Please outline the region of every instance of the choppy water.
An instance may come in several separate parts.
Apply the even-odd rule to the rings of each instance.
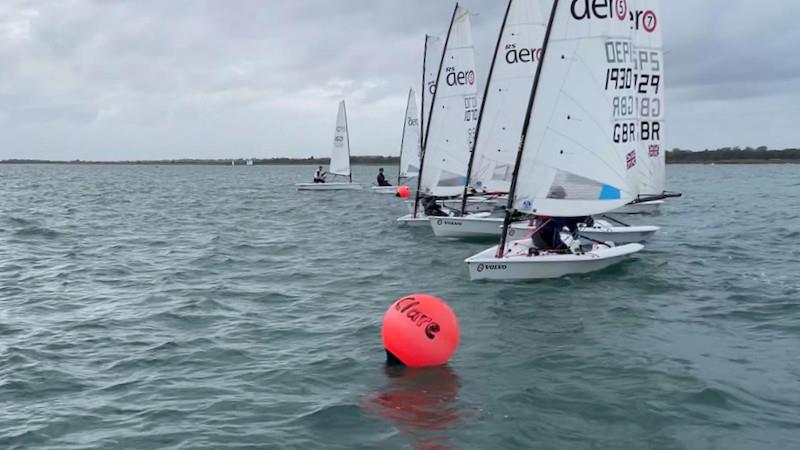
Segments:
[[[648,221],[665,228],[639,258],[599,274],[539,283],[515,284],[470,283],[462,260],[486,245],[436,241],[427,231],[397,229],[393,220],[406,210],[396,199],[368,193],[297,193],[291,183],[308,180],[312,167],[198,167],[0,166],[0,449],[227,448],[534,448],[789,449],[800,445],[800,166],[671,166],[670,187],[688,194]],[[383,313],[395,298],[417,291],[435,293],[448,301],[461,319],[462,345],[448,368],[394,373],[384,368],[379,329]],[[375,167],[358,167],[355,178],[372,180]]]

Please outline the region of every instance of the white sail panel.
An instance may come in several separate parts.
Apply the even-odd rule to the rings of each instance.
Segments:
[[[423,82],[422,101],[423,111],[421,124],[422,128],[423,138],[426,131],[431,109],[433,97],[436,90],[436,82],[442,55],[444,41],[441,37],[426,35],[423,74]]]
[[[639,124],[628,103],[634,97],[633,20],[638,15],[634,0],[619,0],[600,2],[590,0],[556,1],[556,9],[533,104],[514,196],[514,208],[523,212],[547,216],[574,217],[601,213],[620,207],[636,198],[639,192],[636,181],[638,160],[636,149],[639,144]]]
[[[399,178],[410,178],[418,176],[419,172],[421,152],[420,129],[420,122],[417,109],[415,92],[412,88],[409,92],[401,145]]]
[[[474,51],[469,13],[465,8],[457,7],[439,73],[428,128],[428,134],[425,139],[424,162],[420,183],[421,193],[425,195],[445,197],[461,195],[465,186],[468,161],[478,117],[477,81]]]
[[[350,159],[349,136],[345,103],[343,99],[339,104],[339,107],[336,124],[336,128],[331,156],[330,165],[328,172],[335,175],[350,176],[351,172],[350,167]]]
[[[634,57],[636,73],[634,79],[636,86],[635,92],[637,115],[640,125],[640,145],[638,149],[638,179],[640,194],[645,195],[661,195],[666,189],[666,169],[664,136],[665,106],[664,64],[662,26],[658,0],[639,0],[636,4],[638,17],[634,27]]]
[[[538,0],[512,0],[509,5],[505,25],[501,32],[498,50],[494,62],[483,105],[470,178],[470,187],[488,192],[505,192],[509,191],[531,89],[537,66],[541,58],[546,22]]]

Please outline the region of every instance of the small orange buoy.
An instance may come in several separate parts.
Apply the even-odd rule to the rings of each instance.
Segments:
[[[390,363],[399,362],[408,367],[416,368],[445,365],[456,350],[460,340],[459,326],[456,316],[448,305],[442,300],[434,296],[423,294],[415,294],[399,299],[389,308],[384,317],[382,327],[382,340]]]
[[[399,186],[396,191],[396,196],[404,199],[410,197],[410,190],[408,186]]]

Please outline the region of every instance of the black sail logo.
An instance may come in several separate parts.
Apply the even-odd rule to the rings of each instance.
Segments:
[[[571,13],[573,18],[577,20],[607,19],[624,21],[628,21],[632,23],[632,29],[637,31],[642,29],[649,33],[653,32],[657,29],[658,20],[654,11],[650,10],[633,10],[629,9],[627,0],[573,0],[571,6]]]
[[[543,48],[538,48],[534,49],[526,48],[517,49],[515,44],[510,44],[506,46],[505,60],[508,64],[527,63],[531,63],[540,61],[543,54]]]
[[[457,85],[461,86],[470,85],[474,85],[475,81],[475,73],[473,70],[463,71],[457,71],[453,68],[448,68],[448,72],[446,77],[446,81],[448,85],[452,87]]]

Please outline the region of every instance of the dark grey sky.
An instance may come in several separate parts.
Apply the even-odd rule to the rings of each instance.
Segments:
[[[339,98],[348,100],[353,154],[397,154],[408,87],[419,85],[423,33],[444,34],[454,3],[442,0],[94,0],[1,0],[0,5],[0,158],[98,159],[102,160],[195,157],[257,157],[326,155],[329,150]],[[731,145],[800,146],[800,58],[796,56],[800,38],[800,2],[793,0],[744,1],[668,0],[661,2],[667,56],[668,110],[668,146],[699,149]],[[461,3],[471,10],[479,64],[485,75],[506,2],[502,0],[468,0]]]

